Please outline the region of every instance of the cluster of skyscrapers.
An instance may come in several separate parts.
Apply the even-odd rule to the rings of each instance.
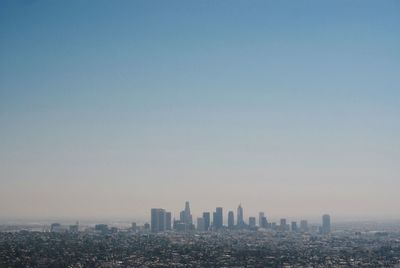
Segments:
[[[155,233],[171,230],[183,231],[196,230],[200,231],[219,230],[224,228],[233,229],[253,229],[260,228],[269,229],[269,228],[280,231],[288,231],[290,230],[294,232],[301,231],[309,231],[308,223],[305,219],[300,221],[300,226],[294,221],[288,224],[285,219],[281,219],[278,226],[276,223],[268,222],[267,218],[263,212],[259,212],[258,225],[257,224],[256,217],[249,217],[247,224],[244,219],[243,207],[239,204],[237,211],[236,224],[235,219],[234,211],[228,211],[227,226],[224,225],[223,212],[223,208],[218,206],[212,214],[212,219],[210,212],[203,212],[202,217],[197,218],[197,225],[194,224],[189,202],[185,202],[185,209],[181,211],[178,219],[171,220],[171,212],[166,212],[166,209],[156,208],[151,209],[151,231]],[[329,234],[331,230],[330,216],[326,214],[322,216],[322,225],[319,230],[320,233],[325,234]]]

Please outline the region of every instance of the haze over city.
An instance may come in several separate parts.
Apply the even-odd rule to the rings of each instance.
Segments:
[[[177,217],[185,201],[190,201],[193,216],[222,206],[226,211],[235,209],[242,202],[246,217],[263,211],[271,218],[315,219],[320,222],[322,214],[330,214],[334,220],[399,219],[400,190],[400,74],[400,1],[91,1],[5,1],[0,3],[0,220],[121,218],[149,221],[151,208],[165,207]]]

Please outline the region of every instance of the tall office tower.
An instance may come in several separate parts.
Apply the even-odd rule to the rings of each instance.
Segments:
[[[262,219],[263,219],[265,215],[264,216],[264,212],[259,212],[259,226],[262,227],[263,227],[262,224],[263,226]]]
[[[180,222],[184,223],[185,221],[185,211],[181,211],[180,214]]]
[[[228,214],[228,228],[233,228],[234,226],[234,213],[233,211],[229,211]]]
[[[159,212],[159,232],[162,232],[166,230],[166,213],[165,209],[161,209]]]
[[[183,223],[188,224],[186,225],[191,226],[193,222],[192,220],[192,216],[190,210],[190,206],[188,201],[186,201],[184,210],[180,212],[180,221]]]
[[[152,208],[151,211],[151,232],[158,232],[159,228],[158,226],[159,224],[159,209],[155,208]]]
[[[255,228],[256,226],[256,217],[249,217],[249,227],[251,228]]]
[[[223,208],[221,207],[217,207],[215,213],[214,221],[214,225],[216,229],[219,229],[223,227]]]
[[[286,219],[282,218],[281,220],[280,218],[280,227],[281,231],[283,231],[287,230],[287,228]]]
[[[151,210],[151,231],[154,232],[160,232],[165,231],[166,223],[166,214],[164,209],[154,208],[152,209]]]
[[[217,215],[216,217],[216,212],[213,212],[213,214],[212,225],[214,230],[216,227],[216,221]]]
[[[308,230],[308,224],[307,220],[301,220],[300,223],[300,230],[303,232],[307,232]]]
[[[268,228],[268,226],[269,228],[267,219],[265,216],[261,218],[261,227],[264,228]]]
[[[297,232],[298,231],[297,222],[293,221],[292,223],[291,221],[291,231],[293,232]]]
[[[192,218],[192,216],[190,210],[190,206],[188,201],[186,201],[185,204],[185,209],[186,221],[187,224],[191,224],[193,223]]]
[[[329,234],[331,232],[331,228],[330,215],[326,214],[322,216],[322,233],[325,234]]]
[[[240,203],[237,209],[237,226],[242,227],[244,226],[243,209],[242,207]]]
[[[167,230],[171,230],[172,228],[172,217],[171,212],[166,212],[165,216],[166,218],[165,223],[166,221],[166,225],[165,229]]]
[[[210,213],[208,212],[203,212],[204,226],[205,231],[208,231],[210,227]]]
[[[190,210],[190,206],[188,201],[186,201],[184,210],[181,211],[180,214],[179,228],[182,229],[183,229],[183,225],[185,225],[184,228],[186,230],[193,230],[194,228],[192,217]],[[176,227],[178,226],[178,222],[175,226]]]
[[[204,218],[197,218],[197,230],[200,231],[205,231],[205,229]]]

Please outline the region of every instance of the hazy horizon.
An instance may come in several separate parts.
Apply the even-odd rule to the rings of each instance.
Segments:
[[[76,217],[67,216],[63,217],[58,217],[54,216],[50,217],[44,217],[38,216],[29,218],[25,217],[17,218],[0,218],[0,224],[6,225],[13,224],[21,225],[28,224],[50,224],[56,222],[63,224],[73,224],[77,222],[83,225],[93,225],[103,223],[114,225],[121,225],[130,226],[132,222],[142,225],[145,223],[150,223],[150,208],[148,213],[142,214],[116,216]],[[333,225],[351,223],[355,224],[360,223],[391,224],[400,223],[400,218],[396,215],[371,216],[369,215],[359,215],[329,214]],[[306,220],[311,225],[321,225],[322,213],[321,215],[313,214],[299,215],[295,216],[291,215],[275,215],[264,213],[269,223],[279,223],[281,218],[286,219],[288,223],[294,221],[298,223],[302,220]],[[244,215],[245,223],[248,223],[249,217],[256,217],[258,223],[259,212],[265,212],[265,210],[257,211],[253,209],[252,212],[245,211]],[[195,223],[197,218],[202,217],[202,212],[209,212],[212,214],[216,208],[208,210],[195,210],[192,214]],[[172,212],[172,218],[178,220],[179,220],[179,211],[172,211],[167,208],[165,208],[167,212]],[[223,213],[223,221],[226,226],[227,223],[227,214],[231,209],[224,208]],[[235,222],[237,217],[236,209],[232,209],[235,216]]]
[[[182,210],[186,199],[190,201],[194,215],[222,206],[225,214],[243,203],[246,218],[264,211],[268,217],[298,219],[330,214],[333,222],[337,219],[399,219],[400,190],[400,74],[400,1],[95,1],[5,0],[0,5],[0,220],[43,218],[149,218],[151,207],[162,207],[175,214]]]

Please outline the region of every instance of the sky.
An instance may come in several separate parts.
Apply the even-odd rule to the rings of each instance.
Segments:
[[[399,219],[400,190],[400,1],[345,0],[253,1],[235,0],[223,1],[133,1],[75,0],[71,1],[33,0],[3,0],[0,6],[0,219],[54,219],[124,218],[135,220],[148,220],[151,207],[163,207],[177,215],[189,200],[195,217],[218,206],[224,207],[224,214],[242,202],[246,218],[263,210],[268,217],[295,219],[331,214],[332,219]]]

